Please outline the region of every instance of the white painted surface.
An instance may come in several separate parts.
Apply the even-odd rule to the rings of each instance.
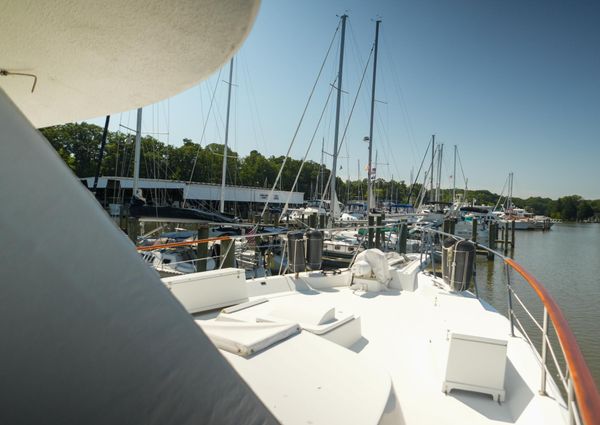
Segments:
[[[455,389],[467,390],[492,395],[495,401],[504,401],[505,397],[504,381],[507,358],[506,357],[507,340],[500,340],[473,335],[467,335],[454,332],[451,333],[445,377],[442,390],[447,393]]]
[[[416,274],[417,282],[413,291],[381,288],[380,292],[353,291],[349,286],[348,271],[343,271],[341,275],[325,276],[302,274],[296,279],[289,276],[265,278],[267,288],[271,279],[279,281],[283,279],[295,286],[296,290],[261,294],[270,301],[233,313],[238,319],[250,322],[273,311],[292,307],[318,312],[329,306],[335,306],[336,317],[351,314],[360,320],[360,337],[352,327],[357,321],[351,321],[320,337],[328,344],[349,348],[365,364],[374,365],[384,370],[391,379],[402,417],[390,423],[425,424],[482,424],[499,423],[522,424],[563,424],[567,423],[565,406],[554,383],[549,381],[548,396],[539,396],[540,366],[534,353],[523,336],[510,337],[508,320],[469,293],[451,293],[442,281],[422,273]],[[279,419],[299,417],[303,420],[308,404],[280,404],[280,394],[288,394],[288,380],[307,379],[320,382],[314,375],[304,376],[306,365],[326,369],[336,377],[332,378],[340,390],[349,383],[343,378],[358,367],[358,363],[351,365],[339,358],[334,360],[326,356],[315,356],[315,346],[301,344],[302,339],[293,337],[243,362],[231,362],[268,406],[277,406],[273,411]],[[465,335],[480,342],[506,340],[505,370],[501,371],[493,360],[494,370],[482,370],[486,365],[480,362],[499,353],[482,353],[478,347],[463,347],[465,361],[456,366],[459,373],[494,381],[491,385],[505,389],[505,400],[499,404],[490,395],[456,389],[446,395],[442,390],[446,374],[450,337],[453,333]],[[273,366],[278,360],[268,353],[275,348],[286,351],[286,355],[274,372],[266,368],[267,358]],[[296,375],[290,370],[283,375],[285,379],[271,380],[270,376],[285,365],[293,365]],[[332,423],[367,423],[346,415],[331,419]],[[360,386],[346,387],[346,391],[358,393],[357,402],[369,394]],[[336,412],[346,401],[331,399],[329,409]],[[341,339],[330,338],[339,329]],[[309,334],[303,330],[300,337]],[[411,264],[399,267],[411,268]],[[294,418],[289,423],[298,423]]]
[[[116,0],[92,1],[58,0],[45,2],[33,0],[6,0],[0,3],[0,50],[2,54],[1,68],[10,71],[32,73],[38,76],[37,88],[31,94],[32,78],[12,76],[0,77],[0,86],[25,114],[35,127],[39,127],[86,119],[133,109],[159,101],[191,87],[208,76],[231,56],[248,34],[258,9],[258,1],[236,0],[141,0],[120,1]]]
[[[162,280],[181,304],[185,307],[188,312],[193,313],[212,310],[218,308],[243,303],[248,301],[247,289],[245,282],[245,271],[242,269],[228,268],[196,273],[191,273],[178,276],[163,278]]]
[[[378,363],[366,363],[358,355],[347,349],[307,332],[303,332],[248,358],[223,351],[224,356],[245,379],[260,398],[282,424],[291,425],[321,425],[344,424],[377,425],[384,414],[387,403],[393,390],[390,377]],[[395,420],[391,423],[402,424],[401,412],[396,412]]]
[[[202,320],[195,321],[203,330],[212,342],[219,348],[226,351],[243,356],[247,356],[258,353],[274,344],[300,332],[300,328],[297,324],[283,323],[255,323],[236,321]]]

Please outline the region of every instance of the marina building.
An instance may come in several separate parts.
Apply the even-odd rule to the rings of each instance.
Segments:
[[[140,179],[139,183],[143,196],[149,205],[159,205],[182,206],[185,198],[186,205],[213,210],[218,210],[221,196],[221,185],[216,184],[156,179]],[[225,186],[224,194],[225,206],[225,212],[244,218],[249,218],[254,212],[260,212],[269,198],[270,188],[261,188],[242,186]],[[95,194],[98,201],[112,213],[122,205],[129,204],[132,194],[133,178],[129,177],[103,176],[98,179]],[[275,190],[272,195],[269,204],[271,209],[281,209],[287,201],[290,207],[301,206],[304,202],[304,193]],[[81,178],[82,183],[92,190],[94,183],[94,177]]]

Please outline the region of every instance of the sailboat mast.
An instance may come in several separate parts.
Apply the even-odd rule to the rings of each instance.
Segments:
[[[437,164],[438,168],[437,173],[436,194],[436,202],[440,202],[441,177],[442,170],[443,146],[443,144],[441,144],[438,148],[438,162]]]
[[[506,210],[511,212],[512,214],[512,205],[513,185],[513,172],[509,172],[509,185],[508,195],[507,206]]]
[[[141,142],[141,136],[142,114],[142,108],[137,108],[137,115],[136,136],[135,143],[134,164],[133,187],[132,194],[132,198],[136,196],[139,189],[139,174],[140,164]]]
[[[436,134],[432,135],[432,154],[431,163],[430,184],[430,201],[432,201],[434,197],[434,188],[433,177],[434,171],[435,151],[435,135]]]
[[[222,214],[224,211],[224,198],[226,177],[227,159],[228,140],[229,130],[230,106],[231,96],[232,80],[233,70],[233,66],[234,58],[232,57],[230,62],[229,77],[228,98],[226,116],[225,138],[223,154],[222,175],[221,189],[220,198],[220,206],[219,210]]]
[[[367,193],[368,199],[367,203],[369,211],[374,207],[372,180],[372,150],[373,136],[374,114],[375,103],[376,81],[377,60],[378,54],[378,39],[381,20],[376,20],[376,25],[374,51],[373,73],[372,84],[372,88],[370,120],[369,139],[368,162],[368,180],[367,178],[368,189]]]
[[[456,197],[455,199],[456,185],[456,169],[457,149],[457,145],[454,145],[454,156],[453,175],[453,186],[452,197],[452,201],[454,204]]]
[[[358,159],[357,162],[357,180],[358,184],[357,191],[357,200],[361,200],[362,198],[362,185],[360,179],[360,159]]]
[[[92,188],[92,192],[94,195],[96,194],[98,182],[101,171],[102,162],[104,154],[105,147],[107,139],[109,123],[110,121],[110,115],[106,115],[105,124],[102,137],[101,142],[100,150],[98,158],[97,168]],[[116,169],[115,172],[116,174]]]
[[[319,182],[320,184],[319,189],[319,193],[318,197],[320,197],[321,201],[324,197],[324,190],[323,186],[324,182],[324,138],[323,136],[322,141],[321,158],[319,174],[320,176]]]
[[[345,14],[340,17],[342,21],[340,46],[339,67],[337,81],[337,94],[336,113],[334,138],[333,161],[331,173],[330,192],[330,200],[331,204],[330,211],[333,219],[333,214],[337,207],[336,184],[337,159],[339,136],[339,127],[341,103],[343,68],[344,49],[345,39],[346,20],[348,16]]]

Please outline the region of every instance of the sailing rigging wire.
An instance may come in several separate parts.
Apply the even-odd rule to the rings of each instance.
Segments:
[[[423,156],[421,163],[414,181],[411,182],[411,187],[407,197],[407,203],[411,204],[410,203],[412,197],[412,193],[414,188],[416,184],[419,179],[419,176],[421,172],[424,162],[428,155],[429,149],[431,145],[431,143],[427,143],[427,148]]]
[[[381,138],[384,143],[380,144],[380,145],[385,156],[387,158],[393,162],[393,166],[397,175],[400,177],[401,173],[398,167],[399,162],[397,160],[394,153],[394,150],[390,143],[390,140],[387,129],[385,125],[379,109],[375,110],[377,128],[379,131]],[[376,164],[376,168],[377,166],[380,164]],[[389,163],[387,163],[388,166],[389,168]]]
[[[262,123],[262,120],[259,113],[260,110],[258,106],[257,97],[255,94],[254,86],[252,81],[247,62],[244,59],[244,54],[240,51],[237,56],[239,58],[237,62],[239,65],[241,62],[241,77],[246,84],[242,84],[245,88],[247,95],[249,107],[248,110],[250,111],[252,128],[254,135],[258,147],[262,148],[262,152],[268,152],[264,141],[266,140],[265,134]]]
[[[120,134],[121,125],[123,117],[123,113],[119,113],[119,125],[117,128],[116,140],[117,142],[115,160],[115,165],[114,170],[115,176],[118,176],[118,163],[119,159],[120,141],[121,141]],[[116,185],[114,185],[113,188],[113,193],[112,200],[113,198],[113,203],[116,203],[115,198],[116,200],[117,193],[116,189]]]
[[[280,218],[284,216],[287,211],[289,203],[292,193],[295,189],[297,184],[304,165],[306,161],[308,155],[310,151],[316,135],[321,123],[323,117],[325,113],[333,92],[334,85],[338,81],[336,79],[330,89],[329,93],[322,111],[316,126],[305,154],[296,176],[293,184],[289,192],[284,206],[281,213]]]
[[[391,146],[389,134],[383,120],[380,109],[376,109],[375,124],[380,133],[382,141],[381,147],[385,156],[393,161],[393,166],[396,173],[399,177],[401,174],[398,165],[399,163],[396,158],[393,147]],[[364,61],[358,52],[356,39],[353,28],[350,24],[349,26],[352,44],[355,50],[355,55],[362,68],[363,68]],[[368,112],[369,108],[367,104],[367,99],[363,96],[361,99],[361,103],[366,115],[366,119],[369,119]],[[380,77],[383,81],[383,87],[387,87],[384,73],[380,73]],[[389,117],[389,109],[386,110]],[[379,164],[375,164],[375,169]],[[386,102],[377,101],[386,104]],[[383,91],[387,93],[387,90]],[[389,164],[387,164],[389,169]],[[391,56],[391,54],[387,56]]]
[[[375,124],[380,132],[383,143],[381,146],[386,157],[391,159],[395,170],[398,175],[401,175],[396,158],[394,154],[394,150],[390,143],[390,139],[381,114],[381,110],[377,109],[376,110]],[[349,26],[352,44],[355,50],[355,55],[360,65],[361,70],[364,63],[358,51],[356,39],[353,28],[350,24]],[[363,109],[365,112],[365,118],[369,120],[368,111],[370,108],[367,103],[371,101],[363,96],[361,99]],[[384,73],[380,72],[379,76],[383,81],[383,87],[387,87]],[[378,102],[386,104],[385,102],[378,101]],[[389,116],[389,110],[385,109],[388,113]],[[376,163],[375,168],[378,167]],[[391,57],[391,54],[387,56]],[[383,91],[387,93],[387,90]]]
[[[204,124],[198,148],[197,150],[188,182],[188,188],[191,184],[192,180],[195,170],[197,163],[198,158],[201,148],[201,144],[205,134],[208,122],[215,98],[215,95],[218,87],[218,83],[216,83],[213,91],[206,120],[204,120]],[[186,193],[184,193],[183,200],[182,208],[184,208],[187,200]],[[220,78],[223,67],[219,71],[217,78],[217,82]]]
[[[279,181],[281,177],[283,169],[286,163],[292,148],[296,140],[300,128],[302,124],[308,108],[326,63],[340,27],[340,24],[338,24],[331,41],[324,59],[322,63],[308,98],[299,122],[293,136],[277,176],[269,193],[261,214],[261,218],[263,217]]]
[[[465,182],[465,188],[467,184],[467,180],[465,176],[463,168],[461,159],[460,154],[461,153],[457,152],[457,156],[460,167],[461,172],[463,179],[464,184]]]
[[[386,51],[386,56],[388,59],[387,63],[391,70],[392,82],[398,98],[402,117],[404,121],[413,159],[416,159],[415,155],[419,150],[418,146],[415,141],[414,131],[411,118],[408,109],[404,94],[399,78],[400,73],[398,71],[394,61],[394,57],[391,53],[392,51],[388,44],[387,37],[382,37],[384,50]]]
[[[508,178],[506,178],[500,194],[496,204],[495,205],[493,211],[496,211],[502,200],[504,193],[504,191],[507,187],[509,176],[506,177]]]
[[[373,45],[363,71],[363,72],[352,106],[339,144],[337,152],[334,152],[334,155],[338,156],[344,143],[346,138],[347,131],[361,90],[368,67],[370,61],[373,54],[374,49],[374,45]],[[330,173],[323,193],[328,193],[330,184],[332,173]],[[323,202],[322,198],[319,204],[319,208],[322,208]],[[330,200],[332,203],[336,200]],[[333,212],[333,205],[331,205],[332,210]]]

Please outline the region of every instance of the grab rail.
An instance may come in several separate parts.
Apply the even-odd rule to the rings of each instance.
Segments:
[[[523,334],[538,356],[542,366],[540,393],[546,395],[546,382],[549,371],[546,362],[548,349],[552,357],[561,380],[567,394],[567,405],[570,424],[581,423],[587,425],[600,423],[600,394],[574,335],[564,315],[556,302],[542,284],[520,264],[496,251],[475,242],[475,246],[502,258],[507,268],[508,310],[511,332],[513,337],[515,321]],[[541,326],[513,290],[510,280],[509,268],[516,271],[534,291],[544,306],[543,322]],[[542,333],[542,344],[541,355],[537,350],[515,313],[513,307],[513,296],[519,303]],[[548,336],[548,317],[555,330],[566,363],[567,369],[563,375]],[[431,228],[422,228],[422,232],[433,233],[463,241],[464,238]]]
[[[576,398],[575,407],[579,407],[579,412],[585,424],[599,423],[600,417],[600,395],[574,335],[564,315],[556,302],[541,283],[522,266],[511,258],[504,258],[504,262],[521,275],[538,296],[544,305],[544,315],[542,360],[545,364],[545,349],[546,345],[550,346],[547,335],[547,321],[548,315],[555,330],[568,367],[568,395],[569,411],[572,412],[573,395],[569,394],[574,390]],[[545,372],[542,378],[542,391],[545,391]]]
[[[229,240],[233,238],[229,236],[224,236],[222,237],[215,237],[197,240],[177,242],[162,244],[142,246],[136,246],[137,251],[151,251],[159,249],[179,247],[196,245],[211,242]]]
[[[279,232],[270,232],[266,233],[250,233],[242,235],[220,236],[194,240],[152,245],[136,246],[137,251],[151,251],[160,249],[171,248],[186,246],[190,246],[212,242],[229,240],[234,239],[251,239],[259,237],[274,236],[278,236],[284,234]]]

